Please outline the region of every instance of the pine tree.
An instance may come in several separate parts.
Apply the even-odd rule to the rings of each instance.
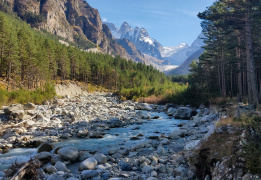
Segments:
[[[7,40],[8,42],[8,37],[10,37],[10,31],[9,33],[10,26],[9,28],[8,23],[6,17],[2,14],[0,14],[0,77],[4,76],[3,75],[3,71],[5,70],[6,66],[6,53],[5,55]]]

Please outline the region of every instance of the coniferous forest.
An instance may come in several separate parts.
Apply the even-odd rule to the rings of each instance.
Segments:
[[[190,82],[193,90],[197,89],[197,91],[209,97],[237,97],[237,101],[241,102],[244,101],[256,105],[260,102],[261,78],[261,65],[260,61],[261,57],[261,10],[261,2],[254,0],[234,1],[236,0],[217,0],[212,6],[208,7],[205,11],[198,14],[198,16],[202,21],[203,32],[205,35],[205,47],[204,45],[205,52],[200,57],[198,62],[194,61],[191,65],[191,69]]]
[[[67,46],[60,43],[57,37],[46,32],[32,29],[28,24],[14,17],[1,12],[0,15],[0,75],[7,83],[6,92],[17,87],[26,90],[36,89],[42,86],[41,83],[51,82],[52,81],[75,80],[103,87],[109,90],[117,91],[124,97],[128,99],[136,99],[140,97],[145,97],[153,95],[158,96],[168,96],[184,90],[187,86],[173,83],[162,73],[152,67],[141,63],[137,63],[130,60],[125,60],[118,56],[114,57],[110,55],[98,53],[92,53],[86,52],[74,46]]]

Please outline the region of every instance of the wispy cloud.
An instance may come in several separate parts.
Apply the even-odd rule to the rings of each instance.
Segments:
[[[107,18],[103,17],[102,16],[102,21],[105,22],[107,22]]]

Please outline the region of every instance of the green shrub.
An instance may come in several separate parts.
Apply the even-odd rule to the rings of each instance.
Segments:
[[[48,83],[46,83],[44,87],[38,89],[33,91],[29,91],[27,90],[21,89],[14,91],[9,92],[6,90],[1,90],[0,88],[0,104],[1,106],[6,105],[13,103],[17,103],[24,104],[30,102],[37,104],[41,104],[44,100],[49,100],[53,98],[56,94],[55,95],[55,90],[54,86]]]
[[[243,157],[245,158],[246,162],[246,167],[251,173],[256,174],[260,174],[261,176],[261,118],[259,117],[253,117],[247,120],[245,128],[246,142],[243,147]]]

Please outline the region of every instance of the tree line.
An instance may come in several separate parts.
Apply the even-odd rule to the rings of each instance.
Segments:
[[[261,99],[260,89],[261,91],[261,8],[261,1],[251,0],[217,0],[212,6],[208,7],[205,11],[198,14],[198,16],[202,21],[201,25],[203,29],[205,46],[204,45],[205,52],[200,57],[198,62],[193,62],[191,65],[190,84],[201,93],[209,96],[236,97],[239,102],[246,98],[250,104],[257,105]]]
[[[30,90],[41,86],[41,82],[46,82],[54,80],[67,80],[67,79],[80,81],[104,87],[108,89],[117,91],[129,99],[137,98],[143,96],[171,94],[186,88],[175,83],[176,90],[172,88],[174,84],[162,73],[155,69],[151,66],[147,66],[142,63],[137,63],[130,60],[123,59],[119,56],[113,57],[107,54],[85,52],[85,51],[72,46],[68,46],[59,43],[58,38],[45,32],[32,29],[28,24],[16,18],[0,12],[0,76],[6,80],[7,84],[7,91],[16,87]]]

